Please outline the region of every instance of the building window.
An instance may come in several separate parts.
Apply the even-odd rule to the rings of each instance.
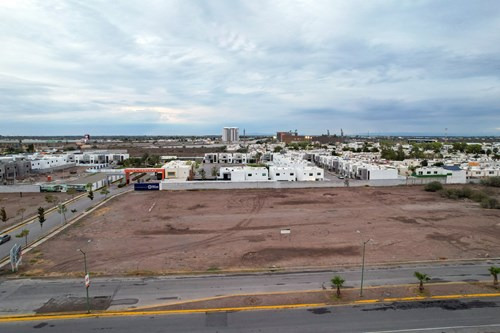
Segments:
[[[250,173],[247,175],[250,177],[253,175]]]
[[[434,170],[434,174],[437,174],[439,172],[435,171]]]
[[[280,176],[280,173],[276,173],[276,176]]]
[[[320,174],[322,173],[317,173],[318,176],[322,175]]]
[[[489,174],[494,174],[494,172],[493,171],[489,171]]]
[[[313,176],[313,173],[309,173],[309,176]]]
[[[294,173],[290,173],[290,176],[294,176]]]
[[[266,176],[266,174],[264,173],[262,173],[262,176]]]
[[[431,172],[429,171],[427,171],[427,174],[431,174]]]

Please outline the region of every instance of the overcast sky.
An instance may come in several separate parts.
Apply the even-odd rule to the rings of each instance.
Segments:
[[[237,126],[249,133],[272,133],[278,130],[296,130],[303,134],[339,133],[342,127],[347,134],[378,133],[402,133],[443,134],[447,127],[449,134],[478,135],[500,135],[500,1],[473,0],[383,1],[246,0],[114,1],[0,0],[0,135],[162,134],[220,134],[222,126]]]

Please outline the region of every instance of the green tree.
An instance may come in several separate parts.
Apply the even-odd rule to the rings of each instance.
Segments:
[[[100,189],[100,194],[105,196],[106,199],[107,197],[107,196],[110,192],[107,186],[103,186],[101,190]]]
[[[200,171],[200,175],[203,180],[206,179],[206,172],[204,168],[203,167]]]
[[[41,228],[43,228],[43,224],[45,221],[45,211],[43,207],[39,207],[38,210],[38,218]]]
[[[414,274],[414,275],[419,281],[419,291],[422,292],[424,291],[424,282],[428,282],[430,279],[430,278],[427,274],[418,272],[419,271],[415,271]]]
[[[493,276],[493,285],[496,286],[498,285],[498,274],[500,274],[500,267],[495,266],[491,266],[489,269],[489,273]]]
[[[14,236],[17,238],[23,238],[24,236],[25,241],[25,245],[27,248],[27,238],[30,232],[28,229],[24,229],[18,234]]]
[[[281,152],[283,149],[283,147],[281,146],[277,146],[274,148],[274,152],[277,153]]]
[[[89,182],[86,186],[88,193],[88,195],[87,195],[90,200],[93,200],[94,198],[94,194],[92,188],[92,184],[90,183]]]
[[[65,215],[67,211],[67,209],[66,205],[62,204],[59,204],[57,208],[57,212],[63,217],[64,217],[64,221],[66,224],[66,215]]]
[[[19,208],[17,212],[18,215],[21,215],[21,221],[25,220],[24,219],[24,213],[26,212],[26,208],[22,207],[23,208]]]
[[[27,148],[27,152],[30,153],[34,153],[35,151],[34,144],[29,144]]]
[[[211,172],[212,177],[217,177],[217,169],[216,167],[212,167]]]
[[[470,144],[472,145],[467,145],[465,149],[466,153],[471,154],[480,154],[482,149],[481,145],[479,144]]]
[[[0,210],[0,220],[1,218],[2,222],[5,222],[6,224],[7,218],[7,214],[5,208],[6,207],[2,207]]]
[[[341,292],[340,289],[343,285],[345,281],[344,279],[339,276],[334,276],[331,280],[332,287],[336,287],[336,293],[337,297],[339,297],[341,296]]]

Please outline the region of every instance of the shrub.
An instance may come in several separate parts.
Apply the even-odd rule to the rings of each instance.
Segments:
[[[500,177],[496,176],[498,177],[491,177],[481,180],[481,184],[487,186],[500,187]]]
[[[441,183],[436,181],[434,181],[425,185],[425,191],[431,192],[435,192],[443,189],[443,187]]]
[[[484,198],[481,202],[480,204],[482,208],[486,208],[491,209],[500,208],[500,207],[498,204],[498,200],[490,197],[491,198]]]
[[[489,195],[482,191],[474,191],[474,192],[471,197],[471,199],[477,202],[482,202],[484,200],[489,199]]]

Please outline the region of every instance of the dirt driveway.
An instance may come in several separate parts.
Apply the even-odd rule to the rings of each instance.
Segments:
[[[421,187],[394,187],[390,188],[349,188],[313,189],[156,192],[135,192],[119,197],[42,246],[28,257],[22,271],[28,274],[71,274],[82,270],[82,259],[77,248],[87,249],[90,271],[102,274],[160,273],[186,271],[215,271],[221,269],[248,269],[272,267],[308,267],[360,263],[361,240],[373,239],[367,244],[366,259],[368,264],[373,263],[452,258],[500,257],[500,210],[481,209],[475,202],[444,199],[437,194],[425,192]],[[290,229],[290,234],[280,234],[281,229]]]

